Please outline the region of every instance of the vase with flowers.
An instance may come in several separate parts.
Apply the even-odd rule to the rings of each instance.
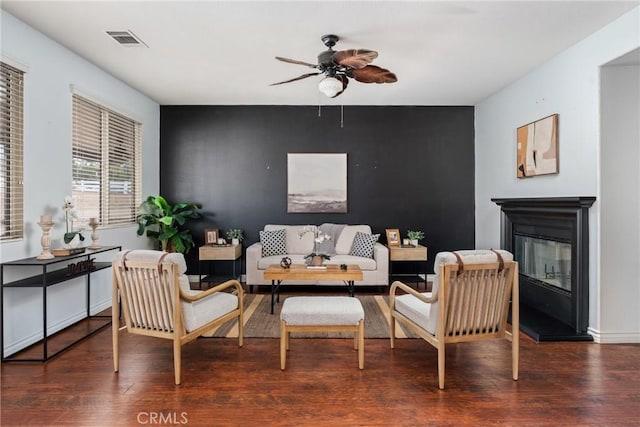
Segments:
[[[321,231],[317,226],[314,225],[304,226],[299,235],[301,239],[306,233],[313,233],[314,237],[314,249],[312,253],[308,254],[304,257],[310,265],[317,266],[322,266],[325,260],[330,260],[330,256],[328,254],[320,253],[319,250],[319,245],[326,240],[330,240],[331,238],[328,234]]]
[[[62,206],[65,216],[65,223],[66,231],[63,237],[64,242],[66,247],[76,247],[80,241],[84,241],[85,239],[81,231],[73,231],[73,221],[78,219],[76,214],[74,208],[73,200],[71,196],[65,196],[64,202]]]

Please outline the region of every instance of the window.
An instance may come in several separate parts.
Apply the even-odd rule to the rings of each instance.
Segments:
[[[23,194],[23,90],[24,72],[0,62],[0,200],[0,241],[23,238],[23,207],[24,203]]]
[[[74,94],[73,99],[73,135],[72,158],[73,199],[80,221],[86,222],[89,218],[97,217],[102,225],[129,224],[135,222],[137,208],[141,201],[140,193],[141,161],[141,124],[133,120],[93,102]]]

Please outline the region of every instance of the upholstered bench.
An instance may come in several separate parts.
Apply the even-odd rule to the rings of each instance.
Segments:
[[[281,355],[281,369],[285,370],[286,360],[286,352],[289,348],[289,332],[302,332],[306,331],[325,332],[354,332],[354,348],[358,350],[359,369],[364,369],[364,311],[359,299],[352,297],[330,296],[326,297],[320,296],[306,296],[304,297],[289,297],[284,301],[280,315],[281,323],[280,349]]]

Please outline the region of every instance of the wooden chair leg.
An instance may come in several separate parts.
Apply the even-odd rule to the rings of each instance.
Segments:
[[[179,338],[175,337],[173,341],[174,359],[174,364],[175,384],[178,385],[181,383],[181,344]]]
[[[119,310],[118,291],[114,284],[112,296],[112,349],[113,353],[114,373],[119,371],[119,326]],[[115,284],[115,276],[114,278],[114,282]]]
[[[444,390],[445,378],[445,350],[444,343],[440,343],[438,347],[438,372],[439,388]]]
[[[390,347],[393,349],[395,345],[395,336],[396,322],[395,318],[392,313],[390,316]]]
[[[239,343],[239,347],[243,347],[244,324],[243,313],[241,312],[238,318],[238,323]]]

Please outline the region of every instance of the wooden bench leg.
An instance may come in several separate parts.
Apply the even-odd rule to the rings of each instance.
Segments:
[[[356,335],[359,341],[358,346],[358,355],[359,369],[364,369],[364,319],[361,319],[358,325],[358,331]]]
[[[285,321],[281,321],[281,327],[280,348],[281,370],[285,370],[286,362],[286,353],[288,346],[288,334]]]

